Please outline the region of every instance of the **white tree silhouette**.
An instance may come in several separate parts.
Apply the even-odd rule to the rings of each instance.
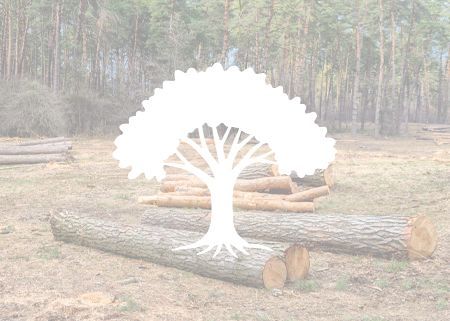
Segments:
[[[131,167],[129,178],[135,178],[144,173],[147,180],[156,177],[159,181],[165,177],[164,167],[169,166],[185,170],[196,176],[206,184],[211,193],[211,220],[209,229],[203,238],[192,244],[181,247],[175,250],[205,247],[199,254],[204,253],[216,248],[214,256],[220,252],[223,246],[235,257],[234,247],[243,253],[248,254],[245,248],[267,248],[256,244],[250,244],[240,237],[235,229],[233,219],[233,193],[234,185],[241,171],[246,167],[255,163],[273,163],[272,157],[278,165],[281,174],[289,174],[294,170],[299,177],[313,174],[316,169],[325,169],[335,157],[334,140],[326,137],[326,128],[315,125],[316,113],[305,113],[305,106],[301,104],[299,98],[289,99],[281,87],[275,88],[265,83],[265,74],[256,74],[251,68],[241,72],[237,67],[232,67],[224,71],[220,64],[215,64],[202,73],[190,68],[186,73],[175,71],[175,81],[165,81],[161,89],[156,89],[153,96],[143,102],[144,110],[129,118],[129,123],[120,126],[122,133],[115,141],[117,148],[112,156],[120,161],[119,166],[123,168]],[[195,166],[177,149],[180,142],[186,143],[202,157],[211,170],[205,171]],[[211,153],[208,148],[203,127],[205,123],[211,126],[216,153]],[[188,133],[198,128],[200,144],[188,137]],[[239,160],[235,157],[253,140],[257,140],[257,144],[252,144]],[[222,123],[228,127],[223,135],[218,134],[217,126]],[[174,153],[179,157],[180,163],[165,161]],[[229,153],[225,152],[224,145],[227,140],[232,141]],[[232,139],[230,134],[232,127],[239,129]],[[261,148],[267,144],[271,151],[261,153]]]

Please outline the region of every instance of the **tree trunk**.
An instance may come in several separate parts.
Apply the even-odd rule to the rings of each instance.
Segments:
[[[357,254],[367,254],[379,257],[419,259],[430,257],[436,248],[437,242],[437,235],[434,226],[426,216],[408,217],[356,215],[340,215],[279,213],[239,212],[235,217],[235,222],[238,233],[243,236],[273,241],[296,243],[308,248],[338,253]],[[207,211],[179,209],[155,209],[145,211],[142,221],[147,224],[197,231],[203,231],[208,226]]]
[[[51,218],[51,226],[53,234],[56,240],[72,243],[97,249],[133,258],[141,259],[155,263],[193,272],[203,276],[254,287],[283,288],[287,275],[286,266],[282,258],[283,254],[277,251],[273,252],[253,249],[250,254],[235,258],[224,252],[218,254],[213,260],[209,254],[197,255],[196,250],[186,250],[174,251],[174,249],[184,244],[191,243],[202,236],[198,233],[172,229],[168,229],[156,226],[147,226],[143,227],[126,225],[89,218],[83,218],[67,213],[58,213]]]
[[[379,48],[379,69],[378,80],[376,101],[375,112],[375,137],[378,137],[380,134],[380,117],[382,98],[383,87],[384,65],[384,36],[383,25],[384,17],[383,0],[379,0],[379,39],[380,43]]]
[[[224,68],[227,62],[227,54],[229,46],[229,20],[230,2],[233,0],[224,0],[224,7],[223,26],[224,30],[223,39],[223,44],[221,56],[221,61],[224,65]]]
[[[355,74],[353,94],[352,115],[352,134],[355,135],[357,130],[357,123],[356,125],[357,120],[358,108],[360,100],[359,85],[360,74],[361,56],[361,49],[362,45],[361,36],[361,28],[362,26],[360,17],[361,5],[359,2],[361,0],[356,0],[356,23],[355,30],[356,54],[355,52],[356,58]]]

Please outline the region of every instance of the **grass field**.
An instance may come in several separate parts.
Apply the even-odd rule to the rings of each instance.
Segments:
[[[311,252],[311,272],[308,279],[289,285],[280,293],[234,285],[146,262],[121,257],[86,248],[54,241],[47,221],[52,213],[61,209],[69,209],[78,213],[136,224],[145,208],[137,203],[137,196],[153,194],[158,188],[157,182],[141,179],[127,180],[127,170],[121,170],[111,156],[114,147],[111,139],[74,139],[73,155],[77,161],[66,164],[56,164],[0,167],[0,321],[25,320],[47,321],[80,320],[174,320],[201,320],[210,321],[243,320],[268,321],[327,320],[350,321],[421,320],[443,321],[450,319],[450,145],[437,146],[433,142],[404,138],[393,140],[375,140],[361,136],[355,139],[345,135],[337,135],[337,156],[334,173],[337,184],[331,195],[317,202],[317,213],[348,213],[408,215],[426,214],[434,221],[439,235],[438,249],[430,260],[412,262],[380,259],[363,256],[338,255],[320,252]],[[102,292],[99,298],[93,296],[92,292]]]

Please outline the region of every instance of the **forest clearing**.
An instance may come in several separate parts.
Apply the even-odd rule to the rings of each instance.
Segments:
[[[0,257],[0,320],[253,320],[346,320],[350,321],[407,320],[446,320],[450,315],[450,288],[448,267],[450,263],[450,149],[448,144],[437,144],[431,140],[418,140],[414,137],[376,140],[362,135],[335,134],[338,152],[334,166],[335,186],[330,194],[315,201],[315,215],[334,213],[382,215],[409,215],[426,214],[436,226],[438,245],[433,255],[425,260],[413,261],[329,253],[318,250],[310,250],[311,267],[307,278],[287,284],[282,290],[255,289],[204,277],[140,260],[127,258],[54,240],[49,223],[50,216],[63,209],[113,222],[138,224],[148,207],[137,202],[139,196],[156,194],[160,186],[157,182],[143,179],[128,180],[126,171],[120,170],[112,157],[113,139],[95,139],[71,138],[74,161],[31,165],[5,165],[0,168]],[[1,138],[1,143],[18,143],[16,138]]]

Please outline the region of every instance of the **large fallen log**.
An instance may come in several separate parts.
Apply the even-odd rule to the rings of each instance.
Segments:
[[[41,144],[25,146],[20,146],[8,145],[0,146],[0,155],[24,155],[47,154],[55,154],[66,153],[69,149],[69,145],[64,143],[58,143],[54,144]]]
[[[39,154],[37,155],[0,155],[0,165],[5,165],[28,164],[34,164],[54,162],[63,162],[68,160],[71,158],[66,154]]]
[[[257,192],[261,192],[267,190],[274,189],[284,191],[289,194],[297,190],[296,184],[292,182],[292,179],[288,176],[278,176],[274,177],[267,177],[255,179],[238,179],[235,184],[234,189],[240,191]],[[160,190],[163,192],[174,192],[178,186],[199,187],[207,187],[202,181],[195,177],[193,177],[188,180],[172,181],[163,181]]]
[[[62,142],[67,142],[66,138],[64,137],[55,137],[53,138],[49,138],[36,140],[26,141],[19,144],[19,146],[26,146],[42,144],[50,144]]]
[[[247,210],[277,211],[294,212],[300,213],[305,212],[314,212],[314,202],[292,202],[274,199],[254,198],[247,198],[233,197],[233,203],[234,207]],[[166,194],[161,194],[149,196],[143,196],[138,199],[138,202],[142,204],[153,205],[160,207],[194,208],[209,209],[211,208],[211,198],[207,196],[173,195],[175,194],[165,193]]]
[[[324,196],[329,195],[329,187],[326,185],[318,187],[309,189],[288,195],[284,196],[284,199],[288,201],[294,202],[298,202],[311,201],[317,198]]]
[[[122,255],[132,258],[136,258],[196,273],[200,275],[254,287],[282,288],[286,280],[287,272],[282,252],[252,249],[249,255],[242,254],[236,259],[224,250],[213,259],[211,252],[199,256],[195,250],[172,251],[177,247],[195,242],[203,236],[199,233],[177,230],[154,226],[132,226],[89,218],[84,218],[68,213],[59,213],[52,216],[50,221],[53,234],[56,240],[72,243]],[[257,244],[262,243],[255,240]]]
[[[432,255],[437,245],[437,236],[435,228],[431,221],[425,216],[408,217],[398,216],[340,215],[279,213],[247,212],[237,212],[234,218],[237,231],[242,236],[280,242],[297,243],[309,249],[318,249],[331,252],[353,254],[367,254],[379,257],[419,259],[426,258]],[[196,231],[204,231],[209,227],[208,211],[181,209],[155,208],[147,210],[142,219],[143,223]]]

